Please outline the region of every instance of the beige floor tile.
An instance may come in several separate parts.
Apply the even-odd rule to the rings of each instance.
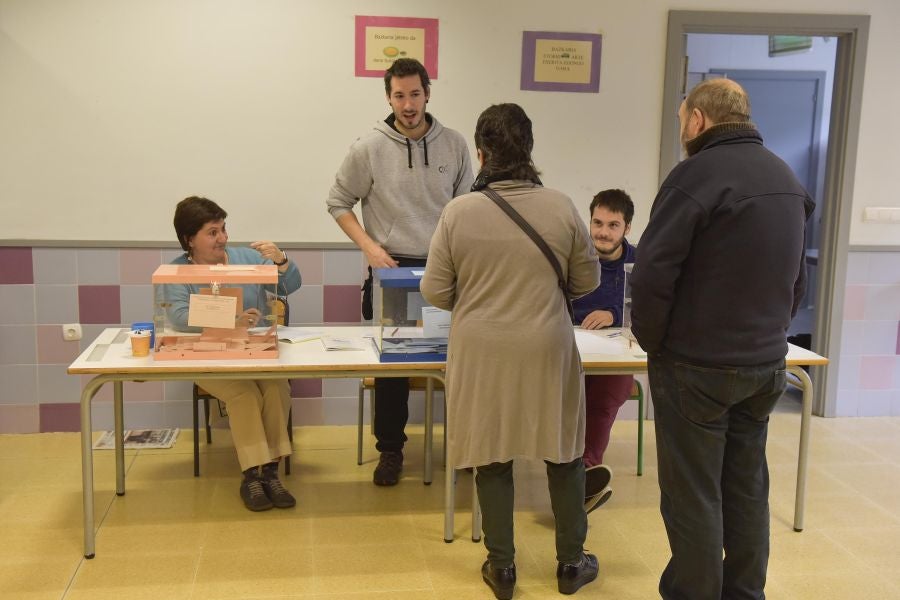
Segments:
[[[412,590],[408,591],[394,590],[381,592],[373,591],[365,591],[329,594],[316,594],[305,597],[311,600],[433,600],[435,597],[434,592],[430,590]]]
[[[183,432],[174,449],[126,452],[126,496],[115,496],[114,453],[95,451],[94,498],[97,527],[97,558],[82,560],[80,441],[78,434],[0,435],[0,598],[221,598],[442,599],[491,598],[479,575],[486,551],[482,543],[469,542],[472,480],[468,473],[458,474],[454,544],[443,543],[443,471],[440,467],[440,439],[436,437],[434,484],[422,485],[422,427],[412,427],[404,477],[397,487],[379,488],[370,483],[377,456],[367,432],[364,465],[356,466],[356,427],[297,427],[293,474],[282,479],[299,500],[295,509],[250,513],[237,495],[240,475],[228,430],[214,430],[212,445],[201,442],[201,477],[193,478],[191,431]],[[813,419],[805,532],[792,532],[799,420],[796,414],[779,412],[772,418],[768,451],[772,483],[772,556],[767,596],[772,600],[900,597],[900,523],[896,508],[900,470],[900,419]],[[590,515],[587,547],[601,558],[601,579],[579,591],[578,598],[644,599],[657,597],[657,580],[669,557],[665,532],[659,513],[652,422],[647,422],[644,477],[635,476],[636,421],[616,423],[606,460],[614,470],[612,501]],[[522,460],[516,467],[516,538],[520,576],[515,598],[556,598],[553,526],[543,462]]]
[[[859,560],[864,562],[876,571],[882,571],[893,572],[900,576],[900,527],[881,527],[877,528],[832,528],[822,532],[825,536],[840,546]]]
[[[194,576],[197,568],[198,556],[195,552],[182,553],[174,549],[153,548],[154,552],[147,552],[145,548],[140,546],[142,540],[135,540],[135,548],[128,552],[98,554],[96,558],[82,561],[65,599],[87,599],[112,600],[124,597],[133,598],[170,598],[175,599],[190,598]]]
[[[407,592],[421,590],[430,593],[433,589],[423,552],[418,543],[380,543],[349,546],[317,546],[312,554],[315,574],[314,593],[338,593],[355,592],[366,589],[387,591],[394,590]]]
[[[858,571],[864,568],[864,563],[849,551],[819,531],[814,529],[800,533],[789,531],[775,531],[771,537],[771,543],[769,572],[774,578],[783,575],[813,575],[846,571],[851,572]]]
[[[795,575],[780,575],[775,580],[778,587],[788,597],[798,600],[846,600],[850,599],[879,600],[895,600],[900,594],[900,590],[885,579],[876,577],[870,572],[817,573],[811,576]]]
[[[0,598],[36,600],[46,598],[60,598],[81,560],[81,552],[72,552],[67,556],[51,555],[47,557],[34,548],[24,547],[18,555],[5,556],[0,563]],[[3,546],[8,543],[4,539]]]
[[[200,555],[193,592],[193,598],[238,599],[312,594],[315,580],[313,561],[314,551],[309,548],[275,548],[269,550],[252,549],[238,550],[233,548],[222,550],[205,549]]]

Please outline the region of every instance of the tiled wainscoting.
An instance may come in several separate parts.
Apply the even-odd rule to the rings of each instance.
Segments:
[[[843,321],[838,379],[837,416],[900,416],[900,251],[894,252],[851,252],[848,258],[847,281]]]
[[[105,328],[150,320],[152,301],[151,275],[158,265],[171,261],[179,252],[173,249],[0,247],[0,434],[79,430],[78,401],[85,380],[65,374],[67,365]],[[839,386],[838,410],[841,415],[899,415],[900,407],[900,252],[857,252],[850,255]],[[360,322],[359,302],[365,262],[357,250],[292,250],[287,252],[300,268],[304,284],[290,299],[292,324],[313,323],[351,324]],[[191,390],[188,382],[125,383],[126,427],[191,426]],[[351,424],[356,422],[358,380],[293,380],[295,425]],[[108,386],[99,393],[94,414],[94,429],[112,427],[111,390]],[[63,341],[61,324],[81,323],[85,334],[80,342]],[[411,422],[422,422],[421,393],[413,393],[410,402]],[[636,408],[631,401],[620,413],[620,418],[635,418]],[[441,404],[435,407],[439,419],[443,412]]]
[[[152,319],[151,273],[162,263],[167,263],[180,253],[173,249],[0,247],[0,433],[22,433],[79,430],[79,392],[87,379],[65,374],[67,366],[104,328]],[[365,268],[361,253],[355,250],[290,250],[287,255],[298,264],[304,284],[290,299],[292,324],[311,323],[351,324],[360,322],[360,288]],[[191,427],[191,387],[189,382],[125,383],[126,428],[172,426]],[[350,424],[356,422],[358,380],[295,380],[292,386],[295,401],[294,424]],[[95,401],[94,429],[112,428],[111,386],[104,386]],[[81,322],[84,333],[81,341],[64,341],[61,324]],[[412,422],[421,421],[423,407],[414,394],[410,406]]]

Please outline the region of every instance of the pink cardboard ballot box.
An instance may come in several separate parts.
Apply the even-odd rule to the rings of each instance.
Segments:
[[[277,269],[274,265],[193,265],[166,264],[159,267],[153,275],[155,345],[152,354],[155,360],[278,358],[277,326],[278,322]]]

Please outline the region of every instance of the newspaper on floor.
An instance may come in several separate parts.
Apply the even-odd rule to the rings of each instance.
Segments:
[[[177,427],[167,429],[137,429],[124,431],[124,448],[129,449],[160,449],[171,448],[174,444],[180,431]],[[115,449],[114,431],[105,431],[93,445],[93,449]]]

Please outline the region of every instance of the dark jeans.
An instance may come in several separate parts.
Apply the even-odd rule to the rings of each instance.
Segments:
[[[380,452],[402,450],[408,438],[405,434],[405,426],[408,420],[409,378],[376,378],[374,383],[375,393],[373,430],[376,438],[376,449]],[[363,288],[363,312],[365,316],[367,302],[371,315],[372,271],[369,267],[369,277]],[[423,259],[393,257],[401,267],[423,267],[427,261]]]
[[[661,577],[659,591],[664,600],[763,599],[769,550],[769,478],[765,452],[769,416],[785,387],[785,360],[762,365],[745,367],[715,367],[694,365],[669,357],[653,356],[647,361],[655,414],[661,508],[672,556]]]
[[[513,564],[515,553],[513,530],[514,485],[513,478],[513,461],[493,464],[476,467],[476,483],[483,520],[484,542],[488,552],[488,559],[494,568],[506,568]],[[575,564],[580,559],[587,531],[587,518],[584,509],[584,467],[582,458],[571,462],[558,464],[545,461],[552,508],[555,519],[557,561]]]

